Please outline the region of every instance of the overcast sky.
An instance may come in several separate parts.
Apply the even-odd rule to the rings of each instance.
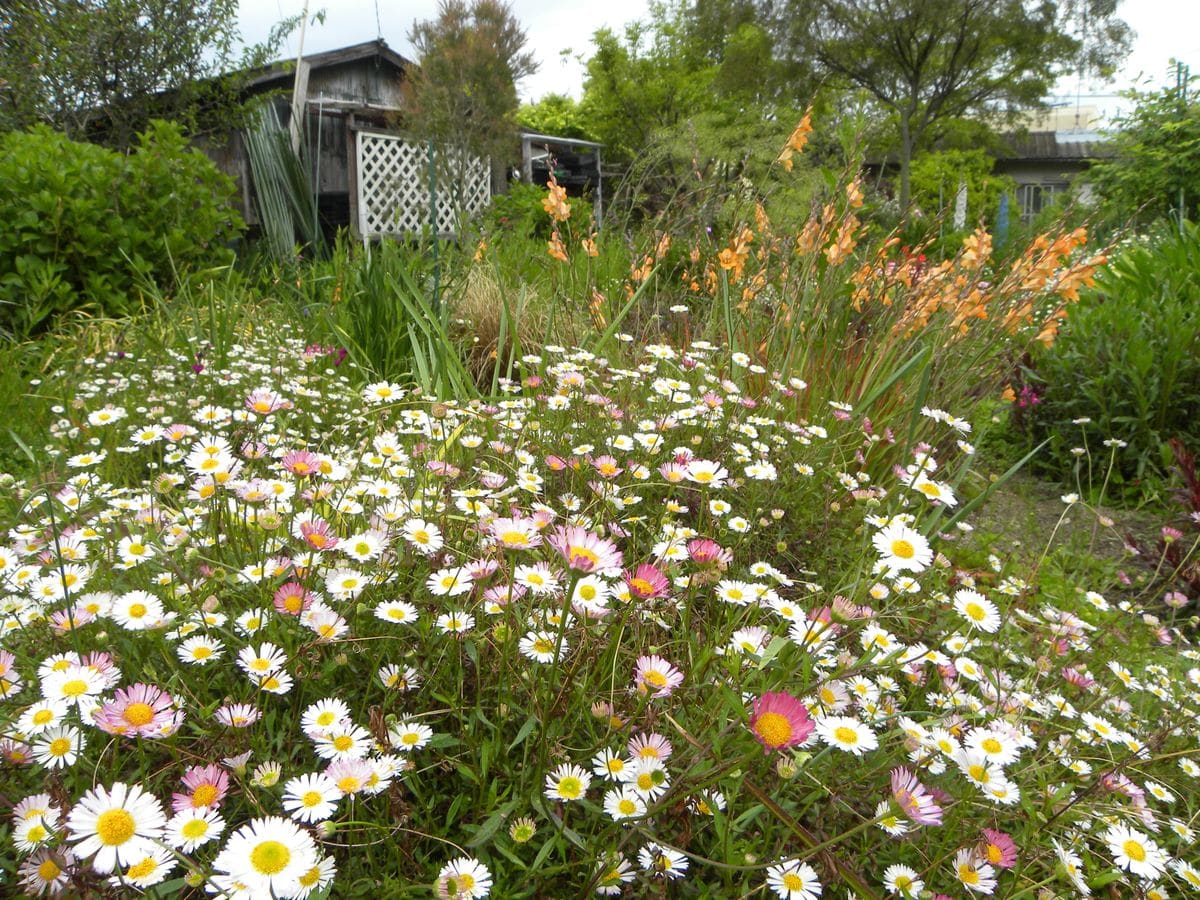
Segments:
[[[590,55],[592,33],[605,26],[618,30],[627,22],[647,16],[648,0],[512,0],[513,11],[528,32],[529,46],[541,61],[540,71],[519,86],[524,99],[538,99],[548,93],[566,93],[579,98],[582,88],[583,68],[577,57]],[[1119,13],[1138,33],[1134,48],[1117,82],[1110,85],[1082,85],[1083,94],[1115,93],[1133,83],[1140,72],[1150,77],[1152,87],[1166,84],[1168,60],[1175,56],[1191,66],[1193,73],[1200,73],[1200,0],[1124,0]],[[309,28],[305,41],[305,52],[319,52],[381,37],[404,56],[414,56],[406,36],[414,21],[435,17],[438,0],[415,0],[406,4],[388,0],[311,0],[311,10],[326,9],[326,23]],[[302,0],[241,0],[240,20],[243,37],[250,42],[263,40],[274,23],[305,8]],[[293,56],[298,50],[298,32],[293,33],[285,52]],[[1075,94],[1075,83],[1059,85],[1062,94]]]

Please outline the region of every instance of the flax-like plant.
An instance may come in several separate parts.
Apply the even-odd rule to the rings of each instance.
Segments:
[[[275,105],[264,102],[243,134],[254,183],[254,197],[267,246],[273,258],[280,263],[295,261],[298,241],[302,247],[318,247],[321,238],[315,186],[302,144],[300,153],[293,148],[288,130],[282,126]]]

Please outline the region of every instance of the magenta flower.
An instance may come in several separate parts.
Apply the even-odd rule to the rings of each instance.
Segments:
[[[668,593],[669,583],[666,577],[655,565],[644,563],[639,565],[633,572],[625,571],[624,579],[632,595],[641,599],[653,599],[663,597]]]
[[[810,719],[807,708],[800,700],[785,692],[767,692],[755,701],[749,725],[752,732],[763,746],[764,754],[804,744],[810,738],[816,726]]]
[[[713,540],[704,538],[699,538],[688,541],[687,550],[692,561],[702,565],[715,564],[725,568],[734,558],[731,550],[723,548]]]
[[[1018,854],[1018,849],[1013,840],[1008,834],[991,829],[983,829],[984,838],[980,845],[979,852],[987,863],[1000,868],[1009,869],[1015,866]]]
[[[178,708],[172,695],[153,685],[139,683],[116,691],[114,699],[104,704],[93,713],[94,723],[102,730],[109,734],[155,738],[163,738],[175,733],[183,722],[183,712]]]
[[[915,824],[925,826],[936,826],[942,824],[943,811],[928,791],[911,771],[904,767],[898,767],[891,772],[891,797],[907,818]]]

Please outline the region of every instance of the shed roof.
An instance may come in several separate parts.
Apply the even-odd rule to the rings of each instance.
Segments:
[[[1111,146],[1102,140],[1060,140],[1059,133],[1052,131],[1038,131],[1003,135],[1001,147],[996,152],[997,159],[1008,161],[1084,161],[1112,156]]]
[[[312,71],[342,64],[374,59],[390,65],[401,72],[416,64],[390,48],[384,40],[378,39],[320,53],[304,55],[304,60]],[[294,76],[295,60],[283,60],[271,64],[252,76],[246,85],[252,90],[273,85],[277,82],[290,82]]]

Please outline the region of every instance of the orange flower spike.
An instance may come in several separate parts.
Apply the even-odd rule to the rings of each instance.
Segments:
[[[791,171],[793,167],[792,156],[802,152],[808,141],[808,136],[812,131],[811,119],[812,107],[810,106],[799,123],[789,137],[784,148],[777,161],[781,163],[786,171]]]
[[[762,234],[767,235],[770,231],[770,222],[764,207],[761,202],[757,202],[755,208],[755,218],[757,230]]]
[[[552,173],[547,188],[549,194],[542,200],[543,210],[556,222],[566,221],[570,215],[571,209],[567,199],[566,190],[558,184]]]
[[[568,261],[566,249],[556,228],[552,233],[551,239],[548,243],[548,255],[564,263]]]
[[[665,257],[671,246],[672,239],[670,233],[664,233],[659,240],[656,246],[655,253],[655,260],[660,261]]]
[[[847,202],[852,209],[860,209],[863,205],[863,193],[860,186],[860,179],[856,178],[846,187]]]
[[[992,237],[984,228],[979,228],[972,234],[967,236],[963,241],[963,251],[961,257],[964,267],[970,270],[979,270],[991,256],[992,248]]]
[[[586,255],[593,258],[598,256],[599,252],[595,240],[595,235],[594,233],[587,238],[581,240],[581,246]]]

